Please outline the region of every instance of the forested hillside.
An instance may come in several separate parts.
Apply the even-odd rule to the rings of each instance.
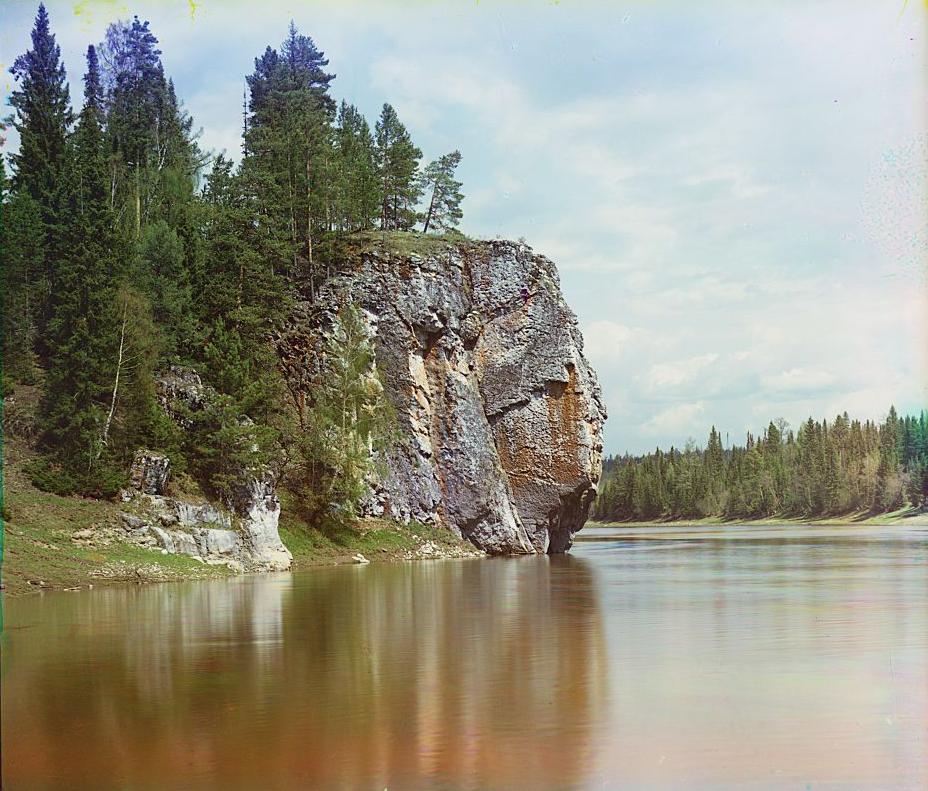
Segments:
[[[900,418],[892,407],[883,423],[852,421],[845,412],[831,422],[808,419],[795,433],[782,421],[772,422],[759,438],[748,434],[744,445],[724,449],[720,433],[712,427],[705,450],[691,442],[683,449],[658,450],[645,456],[610,457],[605,463],[603,484],[592,517],[601,520],[681,519],[710,517],[753,518],[772,516],[819,517],[865,511],[876,513],[897,510],[905,505],[922,506],[928,497],[928,413]]]
[[[448,232],[461,220],[461,184],[454,178],[461,154],[448,152],[427,165],[393,107],[385,103],[373,128],[356,107],[332,94],[335,77],[323,52],[292,24],[281,46],[259,53],[247,82],[240,162],[200,149],[195,127],[162,64],[160,43],[145,20],[114,21],[102,42],[87,47],[81,103],[74,102],[48,14],[40,4],[28,48],[13,64],[12,122],[21,143],[2,176],[3,324],[4,396],[23,388],[41,393],[39,408],[28,411],[22,399],[6,398],[6,431],[34,443],[40,454],[28,469],[34,484],[54,492],[110,496],[123,486],[136,448],[155,448],[169,453],[175,473],[189,473],[209,494],[224,498],[231,469],[258,468],[271,453],[285,461],[294,490],[312,497],[312,510],[338,508],[357,496],[372,447],[389,435],[389,414],[368,381],[371,356],[351,305],[346,305],[325,356],[324,376],[296,419],[270,340],[295,300],[312,300],[322,283],[338,269],[340,243],[350,235],[378,229],[386,235]],[[157,405],[156,377],[172,363],[194,367],[220,398],[182,432]]]

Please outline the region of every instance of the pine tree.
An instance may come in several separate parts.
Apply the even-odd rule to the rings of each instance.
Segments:
[[[408,132],[391,105],[384,104],[375,131],[377,150],[377,162],[381,199],[381,227],[385,230],[407,230],[413,227],[417,219],[415,207],[421,195],[421,185],[417,175],[422,152],[412,142]]]
[[[242,166],[245,188],[254,201],[261,222],[263,254],[273,258],[277,270],[307,282],[311,296],[321,278],[321,266],[314,249],[322,234],[335,224],[331,212],[335,164],[331,141],[334,102],[328,94],[329,84],[334,76],[323,71],[328,62],[309,37],[300,35],[292,23],[280,54],[269,48],[255,62],[255,72],[247,78],[251,94],[244,141],[245,155]]]
[[[461,161],[461,155],[457,150],[429,164],[425,169],[423,175],[423,184],[426,194],[430,194],[428,209],[425,214],[423,231],[428,232],[430,226],[443,230],[457,226],[463,216],[460,207],[464,195],[460,192],[461,182],[454,180],[455,171]]]

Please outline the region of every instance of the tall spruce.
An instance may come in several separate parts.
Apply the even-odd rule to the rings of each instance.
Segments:
[[[76,487],[88,492],[109,488],[105,428],[108,402],[116,369],[116,348],[115,286],[122,259],[108,199],[108,182],[102,123],[102,91],[95,49],[91,46],[87,52],[87,73],[85,77],[84,105],[69,150],[64,182],[66,220],[62,231],[65,251],[54,272],[51,301],[52,312],[48,330],[50,355],[42,403],[43,443],[64,469],[73,475]]]
[[[20,311],[28,306],[30,315],[21,319],[21,325],[35,325],[41,340],[48,320],[48,299],[58,247],[56,235],[60,217],[60,189],[66,157],[67,139],[73,120],[65,68],[60,59],[60,49],[49,27],[49,18],[44,5],[40,3],[31,34],[32,48],[15,59],[10,71],[17,84],[9,99],[13,112],[12,124],[20,136],[19,151],[10,156],[12,168],[11,192],[24,198],[14,210],[20,215],[14,221],[28,223],[43,241],[38,258],[29,262],[29,270],[20,274],[29,282],[28,295],[20,291],[15,296]],[[26,239],[15,239],[13,245],[29,245]],[[37,212],[37,221],[32,206]]]
[[[73,120],[65,68],[60,59],[60,49],[49,27],[49,18],[44,5],[40,3],[31,35],[32,49],[16,58],[10,71],[19,86],[12,91],[9,102],[14,111],[13,124],[20,137],[19,152],[9,156],[13,167],[12,188],[17,191],[25,190],[41,208],[44,220],[47,224],[55,203],[57,188],[64,164],[67,136]]]

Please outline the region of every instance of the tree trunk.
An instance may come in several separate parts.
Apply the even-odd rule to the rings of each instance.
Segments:
[[[311,163],[309,155],[307,150],[305,162],[306,194],[306,243],[308,264],[310,273],[310,290],[311,298],[314,302],[315,296],[315,277],[313,256],[312,233],[311,185]]]
[[[140,171],[139,167],[136,165],[135,182],[135,237],[138,241],[140,237],[141,217],[141,194]]]
[[[120,335],[120,339],[115,377],[110,406],[103,430],[101,440],[102,447],[106,447],[108,444],[109,433],[114,415],[117,398],[120,377],[124,362],[125,336],[127,323],[128,305],[126,301],[123,306],[123,312]]]
[[[436,182],[426,218],[424,225],[423,233],[427,233],[432,218],[438,191],[438,186]]]

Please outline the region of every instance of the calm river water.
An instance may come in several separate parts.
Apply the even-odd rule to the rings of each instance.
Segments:
[[[570,556],[430,562],[331,568],[218,582],[107,589],[6,600],[2,655],[2,752],[5,790],[350,789],[405,791],[435,790],[698,789],[928,789],[928,532],[923,528],[726,528],[713,531],[662,527],[619,531],[587,528]]]

